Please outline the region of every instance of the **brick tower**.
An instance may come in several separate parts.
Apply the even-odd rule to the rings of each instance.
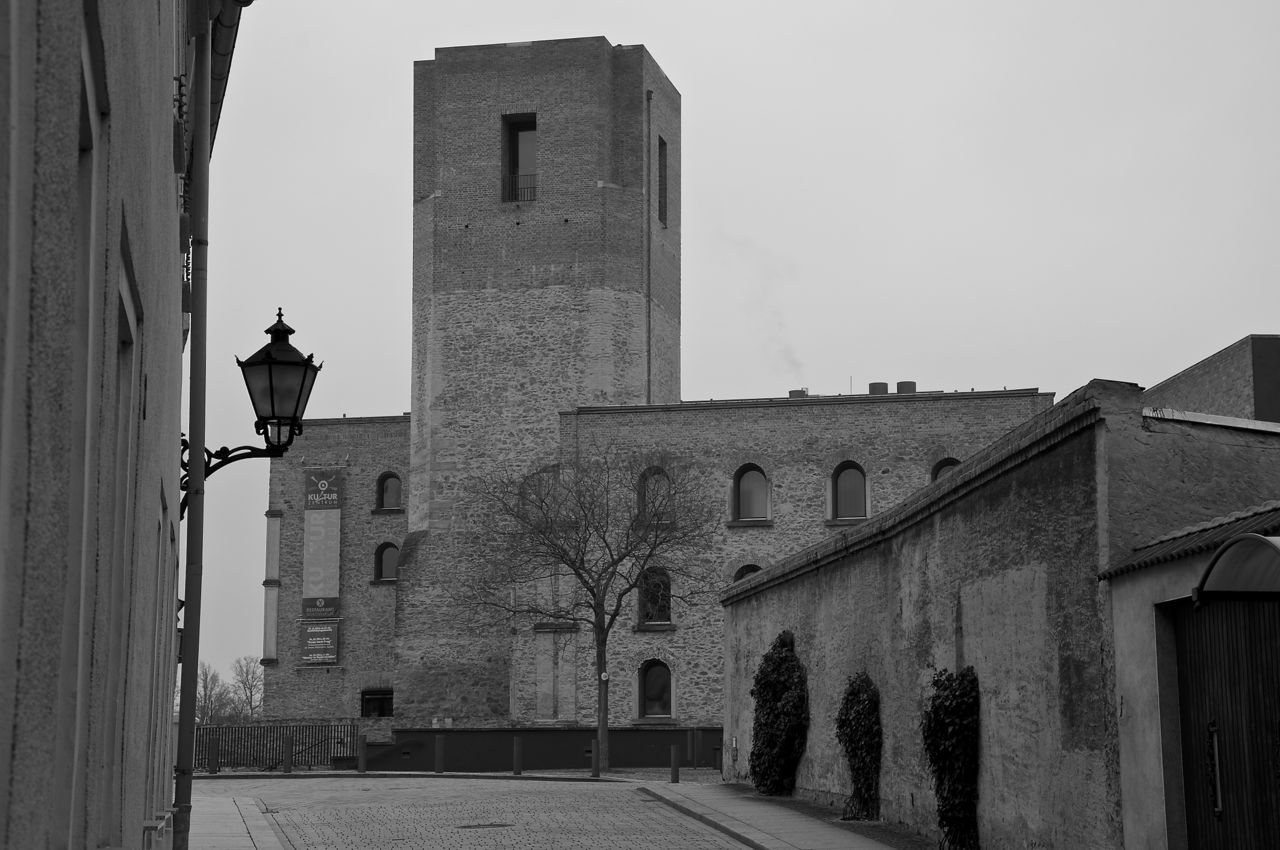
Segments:
[[[576,406],[674,403],[679,400],[680,237],[680,96],[643,46],[615,46],[601,37],[436,50],[436,59],[415,63],[413,366],[409,535],[402,550],[396,617],[396,716],[412,723],[436,719],[465,726],[504,723],[509,716],[513,636],[475,628],[473,614],[452,602],[448,590],[488,564],[483,519],[462,509],[469,480],[498,471],[518,472],[554,458],[558,450],[558,412]]]

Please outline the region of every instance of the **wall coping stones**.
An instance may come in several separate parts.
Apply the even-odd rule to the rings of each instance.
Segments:
[[[675,404],[583,406],[560,412],[561,416],[624,414],[642,412],[677,412],[701,410],[834,405],[926,402],[951,400],[964,401],[986,398],[1006,399],[1041,395],[1052,397],[1054,393],[1042,392],[1037,387],[1008,390],[956,392],[932,391],[899,394],[811,395],[800,398],[787,397],[743,399],[682,401]]]

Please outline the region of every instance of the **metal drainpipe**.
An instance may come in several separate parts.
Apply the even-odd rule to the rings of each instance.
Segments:
[[[646,207],[645,230],[645,335],[646,369],[645,404],[652,404],[652,277],[651,273],[652,255],[652,196],[653,192],[652,155],[652,104],[653,90],[646,90],[645,151],[645,187]]]
[[[174,850],[189,850],[192,779],[194,767],[196,690],[198,679],[203,558],[206,421],[207,295],[209,193],[209,163],[211,151],[211,84],[212,22],[206,18],[196,40],[193,98],[193,152],[191,197],[192,237],[191,325],[190,329],[189,452],[185,602],[183,612],[182,654],[177,763],[175,770],[175,795]]]

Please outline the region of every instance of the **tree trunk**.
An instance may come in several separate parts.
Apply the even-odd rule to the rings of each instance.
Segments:
[[[609,745],[608,738],[609,704],[608,699],[610,682],[607,676],[607,632],[598,625],[595,630],[597,688],[597,736],[599,747],[599,764],[601,771],[609,767]]]

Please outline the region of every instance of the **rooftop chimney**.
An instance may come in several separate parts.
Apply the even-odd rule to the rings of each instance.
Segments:
[[[879,395],[888,394],[888,382],[871,382],[869,385],[869,394],[874,395]]]
[[[917,386],[915,381],[898,381],[896,385],[896,392],[899,394],[911,394],[917,392]]]

